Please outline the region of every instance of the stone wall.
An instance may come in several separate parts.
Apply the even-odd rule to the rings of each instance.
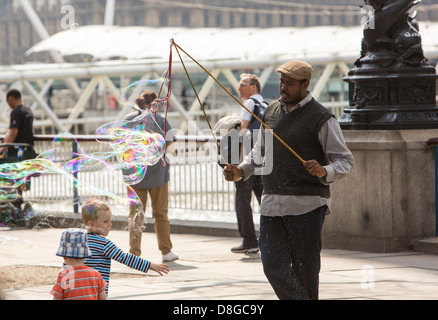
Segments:
[[[353,154],[356,162],[353,173],[344,179],[333,184],[331,188],[332,194],[332,211],[326,218],[323,230],[323,247],[376,252],[388,252],[408,250],[416,240],[435,235],[435,163],[433,147],[427,146],[427,141],[431,138],[438,137],[438,128],[428,130],[398,130],[378,131],[344,130],[345,141]]]

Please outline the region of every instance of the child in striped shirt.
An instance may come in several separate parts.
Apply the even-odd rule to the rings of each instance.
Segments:
[[[56,282],[51,291],[54,300],[106,300],[106,295],[105,291],[107,284],[103,279],[100,273],[84,264],[84,259],[92,255],[87,242],[87,234],[85,230],[70,228],[63,232],[58,250],[56,255],[63,257],[65,262],[66,268],[59,273]]]
[[[156,264],[129,253],[126,253],[115,245],[111,240],[105,238],[109,233],[111,225],[111,218],[112,214],[109,206],[103,202],[98,200],[90,200],[82,207],[82,218],[83,222],[88,229],[88,244],[93,255],[85,260],[85,264],[90,267],[99,271],[105,281],[109,284],[111,265],[111,260],[113,259],[132,268],[146,273],[150,269],[161,275],[169,273],[168,265],[162,264]],[[106,289],[106,293],[108,296],[108,285]]]

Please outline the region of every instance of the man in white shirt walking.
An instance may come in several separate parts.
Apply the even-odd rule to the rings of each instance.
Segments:
[[[258,247],[258,243],[253,220],[253,213],[251,204],[252,192],[256,197],[257,201],[261,204],[261,199],[263,187],[260,175],[254,175],[246,180],[235,181],[236,192],[235,197],[235,207],[239,234],[243,239],[240,245],[232,248],[231,251],[235,253],[255,253],[259,251]],[[253,113],[260,119],[266,107],[261,94],[261,86],[257,75],[245,73],[240,75],[240,80],[238,90],[240,97],[244,102],[245,107]],[[246,140],[256,141],[258,132],[260,127],[260,123],[254,116],[244,108],[241,115],[240,134]],[[243,143],[241,150],[245,156],[250,151],[251,147],[248,148],[248,143]]]

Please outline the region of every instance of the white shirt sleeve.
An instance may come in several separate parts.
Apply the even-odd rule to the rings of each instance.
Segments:
[[[255,174],[262,169],[262,165],[265,160],[264,158],[265,138],[265,128],[262,126],[260,126],[260,132],[259,130],[258,138],[254,146],[249,154],[245,156],[242,162],[239,166],[244,172],[244,180],[248,179],[251,175]]]
[[[324,183],[329,183],[337,181],[351,173],[354,163],[354,158],[351,152],[347,147],[338,121],[332,117],[322,125],[318,137],[325,154],[330,163],[324,167],[327,172],[327,176],[320,180]]]
[[[246,109],[242,108],[241,116],[241,120],[251,121],[252,117],[251,113],[249,113]],[[244,103],[244,106],[253,113],[255,104],[252,99],[247,99]]]
[[[327,176],[321,179],[321,183],[328,184],[337,181],[351,173],[354,163],[354,158],[351,152],[347,147],[344,140],[340,126],[337,120],[332,117],[322,125],[318,137],[325,154],[330,163],[324,167],[327,172]],[[244,172],[244,179],[248,178],[252,175],[257,173],[261,168],[261,163],[263,163],[265,143],[266,136],[264,127],[261,126],[257,142],[251,151],[243,160],[239,166]],[[307,161],[311,159],[303,159]]]

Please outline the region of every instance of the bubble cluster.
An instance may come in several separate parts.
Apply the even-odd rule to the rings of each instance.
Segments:
[[[157,97],[152,101],[148,104],[147,108],[150,112],[155,113],[161,109],[167,106],[167,102],[169,98],[171,93],[170,86],[170,81],[168,77],[169,74],[167,70],[161,77],[157,79],[147,80],[139,80],[131,84],[125,88],[121,90],[119,101],[122,105],[127,105],[139,110],[137,103],[137,99],[142,96],[143,93],[147,91],[153,91],[156,93]]]
[[[37,158],[13,163],[5,163],[0,165],[0,201],[11,200],[18,196],[7,191],[9,189],[18,188],[29,178],[44,174],[57,174],[65,176],[74,181],[79,188],[83,188],[93,194],[108,194],[91,186],[84,186],[82,181],[78,180],[75,176],[78,172],[86,170],[106,170],[115,171],[119,169],[124,170],[123,181],[129,185],[136,184],[142,180],[148,166],[156,164],[164,155],[166,144],[163,136],[159,133],[147,131],[145,122],[153,121],[151,113],[143,111],[141,115],[132,121],[118,121],[101,126],[96,132],[96,140],[110,145],[113,151],[103,152],[85,153],[73,135],[66,133],[58,135],[52,142],[52,149],[42,152]],[[76,152],[67,152],[64,150],[73,150],[73,144],[77,150]],[[57,147],[60,143],[64,143],[64,148]],[[65,149],[66,143],[72,146]],[[115,157],[118,161],[109,161]],[[144,121],[145,117],[150,120]]]
[[[151,122],[155,123],[152,112],[140,110],[140,115],[131,120],[125,120],[113,122],[99,127],[96,132],[96,140],[102,143],[108,143],[114,151],[113,155],[117,156],[118,162],[118,167],[124,171],[123,181],[129,185],[136,184],[142,180],[148,166],[156,164],[164,155],[166,147],[166,142],[162,134],[150,130]]]
[[[102,125],[95,131],[95,140],[110,147],[96,148],[107,150],[96,152],[85,152],[81,145],[71,133],[60,133],[52,142],[51,148],[41,153],[34,159],[11,163],[0,164],[0,204],[14,201],[20,197],[14,190],[18,188],[32,177],[49,174],[60,175],[71,181],[77,191],[90,197],[105,197],[125,204],[141,206],[141,202],[130,186],[138,183],[143,179],[148,167],[154,165],[163,158],[166,148],[165,133],[167,128],[161,128],[156,121],[156,114],[164,105],[167,113],[167,104],[170,94],[170,88],[167,71],[161,78],[153,80],[138,80],[122,90],[118,101],[128,111],[132,111],[131,116],[127,118]],[[80,172],[89,171],[103,171],[113,174],[114,178],[127,185],[128,193],[127,199],[95,185],[91,182],[81,178]],[[156,98],[148,104],[147,108],[141,108],[137,105],[138,99],[146,90],[153,90],[156,94]],[[81,199],[73,199],[74,203],[78,203]]]

